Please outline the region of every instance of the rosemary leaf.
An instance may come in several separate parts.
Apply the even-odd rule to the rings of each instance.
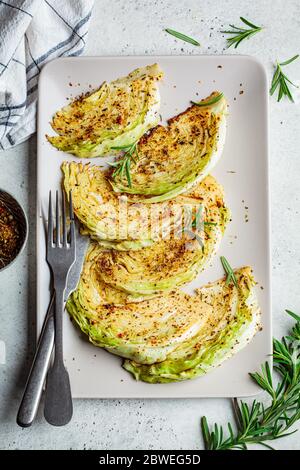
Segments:
[[[208,100],[203,100],[199,102],[190,101],[195,105],[196,105],[200,107],[204,107],[209,106],[216,103],[222,99],[224,95],[222,92]]]
[[[196,40],[182,33],[181,33],[169,28],[168,28],[164,30],[169,34],[185,42],[192,44],[196,46],[200,46],[200,43]]]
[[[292,57],[292,58],[280,63],[281,66],[284,66],[289,64],[295,60],[298,59],[299,55],[299,54],[296,55]]]
[[[285,310],[286,312],[287,313],[291,316],[298,322],[300,322],[300,316],[289,310]]]
[[[241,21],[247,25],[254,29],[259,29],[260,27],[256,25],[255,25],[248,20],[243,17],[240,17]]]
[[[217,224],[218,223],[214,222],[205,221],[204,224],[206,226],[217,226]]]

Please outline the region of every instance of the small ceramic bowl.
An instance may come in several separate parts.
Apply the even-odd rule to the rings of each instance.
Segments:
[[[7,208],[11,212],[18,224],[19,233],[19,237],[17,249],[14,256],[11,259],[8,264],[3,265],[2,267],[0,263],[0,272],[12,265],[19,255],[23,250],[26,244],[28,236],[28,221],[25,213],[22,207],[13,196],[4,190],[0,190],[0,200]]]

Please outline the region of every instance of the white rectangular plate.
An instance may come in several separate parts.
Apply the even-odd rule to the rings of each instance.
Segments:
[[[250,396],[258,392],[258,388],[248,376],[248,372],[257,370],[271,351],[270,268],[268,164],[268,98],[266,74],[261,64],[251,57],[243,56],[196,56],[192,57],[119,57],[103,58],[99,57],[65,58],[53,61],[43,69],[39,83],[38,146],[38,186],[37,255],[38,271],[37,298],[38,324],[40,330],[49,300],[49,270],[45,260],[44,215],[47,211],[48,191],[59,188],[61,180],[60,164],[65,160],[76,160],[76,157],[58,151],[46,141],[45,134],[51,133],[50,120],[55,111],[67,103],[66,99],[99,86],[104,80],[109,81],[125,75],[134,69],[157,61],[165,72],[164,82],[160,85],[161,99],[161,113],[164,120],[186,109],[191,100],[200,100],[215,90],[223,91],[229,103],[229,112],[225,148],[221,159],[213,173],[224,186],[227,200],[232,213],[232,220],[228,227],[220,249],[211,266],[186,288],[189,291],[224,275],[219,258],[220,254],[226,256],[233,267],[252,265],[258,285],[256,289],[262,311],[263,329],[246,348],[211,373],[198,379],[181,383],[167,384],[148,384],[136,381],[121,366],[121,359],[91,345],[72,324],[66,314],[64,320],[64,334],[65,358],[70,377],[74,397],[104,398],[123,397],[127,398],[214,397]],[[103,159],[97,157],[92,163],[103,163]]]

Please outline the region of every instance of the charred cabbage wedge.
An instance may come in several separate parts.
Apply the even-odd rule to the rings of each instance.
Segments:
[[[120,78],[110,83],[104,82],[97,91],[79,97],[56,113],[53,117],[51,124],[53,129],[58,135],[54,136],[46,136],[49,142],[59,150],[70,153],[82,158],[87,158],[105,155],[112,152],[113,147],[130,145],[136,141],[147,131],[159,123],[159,112],[160,100],[158,86],[158,81],[162,78],[163,74],[158,65],[154,64],[133,71],[128,76]]]
[[[134,158],[129,162],[130,168],[130,180],[127,172],[120,172],[116,175],[115,169],[111,173],[111,183],[115,191],[148,196],[144,201],[150,203],[166,200],[187,191],[196,183],[202,180],[214,167],[221,155],[225,140],[227,103],[222,93],[214,92],[206,99],[190,107],[184,112],[169,120],[167,128],[159,125],[141,138],[136,147]]]
[[[96,243],[92,242],[88,251],[79,283],[75,292],[72,293],[67,302],[67,310],[83,332],[87,334],[92,343],[122,357],[133,359],[145,364],[151,364],[165,359],[168,353],[175,349],[181,341],[196,334],[199,328],[209,313],[205,311],[205,305],[201,303],[187,306],[189,296],[179,291],[173,293],[166,297],[158,297],[152,300],[124,304],[125,294],[104,284],[98,275],[99,272],[95,262],[99,249]]]
[[[192,296],[177,289],[167,295],[145,301],[120,305],[113,305],[107,302],[110,298],[109,290],[98,277],[93,265],[93,244],[87,257],[78,287],[67,300],[67,311],[93,344],[106,349],[112,353],[128,359],[124,364],[125,369],[131,372],[137,380],[143,380],[151,383],[180,381],[193,378],[205,374],[241,349],[249,342],[260,327],[260,313],[254,293],[254,282],[250,268],[246,267],[235,271],[238,287],[231,283],[227,285],[225,279],[220,280],[201,288]],[[111,291],[113,297],[116,292]]]
[[[75,215],[84,226],[84,232],[100,242],[105,248],[114,248],[118,250],[137,250],[150,245],[155,241],[166,238],[171,232],[175,230],[181,221],[184,208],[188,205],[197,207],[201,202],[196,193],[197,187],[189,195],[179,196],[173,200],[150,205],[136,202],[136,196],[132,195],[127,196],[119,195],[113,191],[107,177],[107,173],[97,166],[73,162],[63,162],[62,169],[64,177],[63,184],[67,194],[71,191]]]
[[[167,239],[156,242],[151,246],[139,251],[128,251],[124,252],[113,250],[108,251],[100,249],[96,262],[98,266],[99,276],[105,283],[134,296],[151,295],[166,291],[190,281],[208,264],[216,252],[222,239],[226,224],[229,219],[229,212],[224,202],[223,189],[212,176],[207,176],[190,195],[198,202],[197,208],[202,209],[201,219],[195,227],[185,231],[177,232]]]
[[[253,290],[255,283],[251,274],[251,269],[247,267],[236,271],[237,287],[231,282],[228,286],[224,279],[197,290],[194,302],[204,302],[210,310],[210,314],[207,320],[194,337],[188,339],[180,344],[164,361],[150,365],[141,364],[137,361],[126,360],[123,367],[134,375],[135,379],[151,383],[166,383],[182,381],[202,376],[225,361],[247,345],[261,327],[260,318],[260,310]]]

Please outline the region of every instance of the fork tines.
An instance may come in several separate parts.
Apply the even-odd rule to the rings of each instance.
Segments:
[[[55,216],[55,227],[53,227],[52,200],[52,194],[50,190],[49,193],[48,221],[47,242],[47,248],[60,247],[68,248],[68,246],[73,244],[75,239],[75,232],[74,217],[72,199],[72,195],[69,191],[68,198],[69,202],[68,206],[68,210],[66,210],[66,195],[65,191],[62,191],[62,196],[61,211],[60,209],[59,196],[59,192],[56,190]],[[67,219],[69,217],[70,223],[69,234],[68,232]]]

